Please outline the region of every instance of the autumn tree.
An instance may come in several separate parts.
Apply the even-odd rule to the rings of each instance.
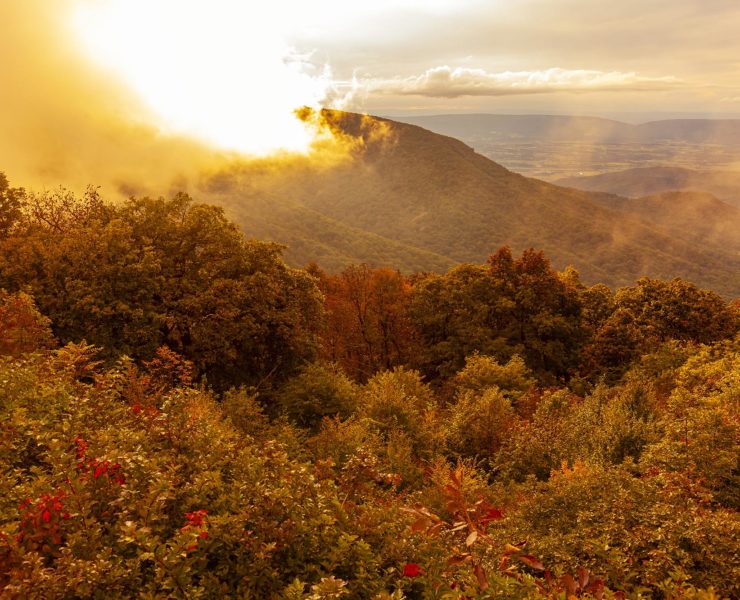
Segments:
[[[366,380],[377,371],[408,363],[416,353],[416,333],[409,316],[412,286],[400,272],[385,268],[374,268],[364,265],[350,266],[337,275],[320,274],[321,288],[325,295],[325,304],[327,315],[327,326],[323,340],[324,353],[328,359],[338,363],[355,379]]]
[[[635,324],[648,341],[662,342],[672,339],[708,343],[731,337],[738,331],[738,321],[730,306],[715,292],[699,288],[693,284],[678,278],[668,281],[653,279],[645,277],[640,279],[635,286],[618,289],[615,300],[616,306],[630,312],[633,316]]]
[[[584,352],[584,365],[587,371],[606,376],[608,380],[615,381],[641,356],[672,340],[682,343],[709,343],[730,338],[738,331],[737,313],[716,292],[701,289],[690,283],[680,279],[667,281],[642,277],[634,286],[624,287],[618,290],[612,301],[594,285],[587,300],[589,322],[590,340]]]
[[[566,377],[577,365],[582,336],[580,313],[581,304],[576,286],[577,274],[571,269],[566,278],[553,269],[542,251],[526,249],[518,259],[513,258],[509,249],[504,247],[489,258],[490,272],[501,298],[500,304],[505,304],[509,309],[501,314],[509,344],[522,345],[528,365],[536,371],[550,373],[559,377]]]
[[[28,294],[21,292],[10,294],[0,289],[0,355],[18,356],[25,353],[52,347],[54,342],[50,326],[50,321],[39,312],[33,300]]]
[[[118,207],[103,203],[92,190],[78,203],[64,191],[41,198],[35,197],[26,207],[26,219],[17,233],[3,241],[0,256],[0,284],[10,290],[30,288],[42,312],[52,319],[55,334],[64,342],[84,339],[106,349],[110,356],[125,354],[147,360],[163,344],[192,361],[200,374],[219,387],[243,383],[258,384],[277,376],[286,377],[317,350],[316,331],[322,317],[321,297],[313,278],[304,272],[288,268],[282,261],[280,245],[245,240],[235,225],[227,220],[221,208],[195,203],[182,193],[172,199],[131,199]]]
[[[451,377],[465,366],[465,358],[477,352],[505,361],[518,350],[508,347],[507,339],[501,332],[502,322],[499,315],[508,308],[499,303],[500,298],[493,282],[484,266],[466,264],[452,269],[445,275],[428,275],[419,279],[414,286],[411,310],[411,317],[420,334],[422,345],[415,361],[426,376],[432,378]]]

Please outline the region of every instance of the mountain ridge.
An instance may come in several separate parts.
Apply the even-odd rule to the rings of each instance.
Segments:
[[[336,130],[362,138],[361,149],[350,159],[330,169],[295,168],[256,173],[247,167],[230,173],[228,180],[208,198],[224,205],[250,235],[261,236],[266,231],[265,212],[275,211],[276,203],[289,200],[280,210],[323,215],[327,226],[333,223],[375,236],[378,245],[391,240],[396,254],[409,247],[435,255],[437,264],[422,264],[429,255],[418,254],[414,270],[443,270],[442,262],[482,262],[501,245],[510,245],[515,252],[530,247],[542,248],[558,269],[573,264],[587,282],[604,281],[613,287],[630,284],[644,274],[664,278],[681,276],[731,296],[740,294],[740,261],[732,254],[715,245],[700,245],[645,222],[640,217],[608,207],[608,196],[561,187],[517,174],[479,154],[459,140],[404,123],[335,111],[324,111],[324,117]],[[384,250],[377,247],[372,261],[361,255],[355,258],[381,266],[404,267]],[[316,256],[295,251],[289,256],[295,265],[316,261]],[[325,252],[339,245],[324,237]],[[377,137],[379,129],[387,129],[387,137]],[[343,262],[336,258],[333,268]]]
[[[588,176],[562,178],[552,182],[560,185],[590,191],[609,193],[631,198],[672,191],[697,191],[706,192],[729,204],[740,207],[740,172],[713,170],[699,170],[668,166],[654,166],[635,168]]]
[[[650,142],[670,140],[680,140],[697,143],[715,142],[735,146],[740,145],[740,119],[674,119],[656,120],[635,124],[601,117],[556,115],[529,115],[477,113],[464,114],[448,114],[396,117],[398,121],[423,127],[438,133],[463,138],[480,133],[484,127],[497,127],[494,131],[501,134],[542,139],[568,141],[587,141],[607,143]]]

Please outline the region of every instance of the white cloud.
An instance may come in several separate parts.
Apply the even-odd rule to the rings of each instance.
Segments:
[[[551,68],[546,70],[491,73],[481,69],[440,66],[426,70],[422,75],[403,78],[381,79],[368,79],[362,82],[368,91],[394,95],[409,95],[451,98],[463,96],[497,96],[546,93],[565,91],[574,92],[615,90],[638,91],[651,91],[674,88],[681,83],[676,77],[645,77],[633,72],[582,70],[570,70],[559,68]]]

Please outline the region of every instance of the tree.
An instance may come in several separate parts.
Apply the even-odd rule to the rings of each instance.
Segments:
[[[448,377],[463,368],[466,357],[476,352],[492,356],[502,362],[517,354],[524,358],[528,366],[541,378],[552,380],[569,376],[578,366],[585,336],[581,321],[581,304],[576,273],[572,270],[566,278],[553,270],[542,252],[531,249],[524,252],[520,258],[514,259],[509,248],[505,246],[489,258],[488,266],[462,265],[452,269],[444,276],[427,276],[415,285],[411,316],[420,333],[424,349],[419,365],[427,375],[433,377]]]
[[[38,311],[32,298],[27,294],[20,292],[11,295],[0,289],[0,355],[18,356],[24,353],[50,348],[54,343],[49,320]]]
[[[349,267],[337,275],[327,275],[319,272],[322,291],[325,295],[325,304],[327,315],[327,327],[323,340],[324,355],[330,360],[338,363],[355,379],[365,381],[379,370],[392,368],[410,362],[416,351],[417,336],[409,316],[409,308],[411,300],[411,285],[400,272],[385,268],[375,269],[364,264]]]
[[[132,199],[115,208],[90,195],[76,204],[65,191],[36,204],[22,230],[4,241],[0,259],[0,284],[11,290],[29,287],[43,312],[52,319],[55,334],[64,342],[85,339],[104,348],[109,356],[127,354],[138,359],[150,359],[158,347],[164,344],[193,362],[198,372],[219,388],[242,384],[258,385],[277,377],[286,377],[317,352],[317,331],[322,319],[321,296],[312,277],[304,272],[288,268],[281,259],[281,247],[276,244],[245,240],[235,225],[227,220],[221,208],[197,204],[183,194],[170,199]]]
[[[705,343],[731,338],[738,330],[738,321],[731,308],[717,293],[699,288],[693,284],[678,278],[668,281],[646,278],[640,279],[635,286],[622,288],[617,291],[615,302],[617,307],[628,311],[633,315],[635,324],[648,342],[662,342],[672,339]]]
[[[410,314],[422,341],[420,350],[415,362],[426,376],[432,379],[452,376],[463,368],[467,357],[477,352],[505,361],[520,349],[509,347],[507,339],[501,329],[503,324],[499,316],[508,309],[508,303],[501,301],[493,281],[489,276],[485,267],[476,265],[462,265],[451,269],[446,275],[428,275],[417,281],[414,287]]]
[[[304,367],[297,375],[286,382],[277,393],[277,404],[293,422],[304,428],[317,429],[323,418],[337,416],[347,419],[356,409],[358,391],[356,387],[341,371],[331,364],[313,363]]]
[[[5,174],[0,171],[0,239],[6,237],[21,217],[21,210],[25,191],[21,188],[11,188]]]
[[[510,344],[523,346],[525,359],[530,368],[541,373],[545,372],[560,377],[568,377],[579,364],[579,353],[583,340],[583,333],[581,325],[581,304],[579,296],[577,272],[571,268],[566,276],[562,276],[553,269],[542,251],[531,249],[525,250],[519,259],[513,259],[509,247],[504,247],[489,258],[490,273],[501,296],[508,301],[510,309],[507,316],[506,335]]]

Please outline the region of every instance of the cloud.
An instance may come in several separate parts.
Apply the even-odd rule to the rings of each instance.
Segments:
[[[613,90],[632,91],[656,91],[675,88],[681,81],[674,77],[643,77],[634,72],[583,70],[572,70],[552,68],[546,70],[491,73],[481,69],[440,66],[426,70],[422,75],[401,78],[364,80],[363,84],[369,91],[392,95],[409,95],[442,98],[454,98],[464,96],[500,96],[562,92],[609,91]]]

